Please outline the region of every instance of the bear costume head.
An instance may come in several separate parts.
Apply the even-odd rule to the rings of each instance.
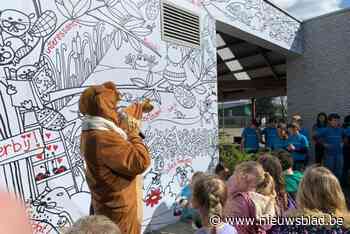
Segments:
[[[142,114],[151,112],[153,110],[153,106],[148,98],[141,103],[133,103],[121,111],[127,114],[127,119],[123,118],[127,121],[121,121],[121,117],[117,110],[117,105],[121,99],[121,95],[116,86],[113,82],[107,82],[100,85],[92,86],[85,90],[82,94],[80,98],[79,109],[81,114],[85,115],[96,116],[102,117],[111,121],[125,130],[129,129],[131,125],[140,125],[140,121],[142,118]]]
[[[94,116],[99,116],[112,121],[118,125],[119,121],[118,114],[116,110],[116,106],[121,99],[121,96],[113,82],[107,82],[101,85],[92,86],[86,89],[81,95],[79,105],[80,114]]]

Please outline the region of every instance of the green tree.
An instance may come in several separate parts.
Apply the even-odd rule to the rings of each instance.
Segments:
[[[261,97],[256,99],[256,109],[257,115],[267,115],[271,116],[275,114],[276,110],[276,109],[273,103],[273,98],[271,97]]]

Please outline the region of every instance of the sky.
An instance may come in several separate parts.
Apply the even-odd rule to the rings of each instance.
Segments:
[[[314,17],[345,8],[350,7],[350,0],[269,0],[283,9],[289,12],[290,14],[299,19],[302,20],[308,19]]]

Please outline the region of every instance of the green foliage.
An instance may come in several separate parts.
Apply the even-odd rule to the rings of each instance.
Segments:
[[[243,152],[240,151],[236,144],[225,144],[221,143],[219,146],[220,154],[220,160],[222,160],[231,173],[233,173],[235,166],[241,162],[246,161],[256,160],[256,155],[254,154],[250,154]]]

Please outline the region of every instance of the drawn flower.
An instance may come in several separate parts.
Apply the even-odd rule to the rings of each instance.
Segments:
[[[151,190],[150,194],[148,195],[147,196],[145,202],[146,202],[146,206],[149,206],[154,207],[152,206],[157,205],[162,198],[161,196],[161,192],[159,188]]]

